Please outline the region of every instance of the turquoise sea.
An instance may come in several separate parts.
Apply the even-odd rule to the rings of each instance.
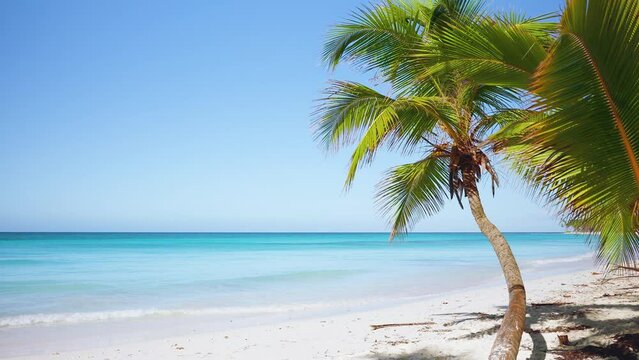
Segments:
[[[489,284],[501,284],[502,280],[497,261],[487,240],[480,233],[416,233],[390,243],[387,234],[377,233],[0,233],[0,328],[91,322],[178,314],[191,315],[247,316],[282,312],[323,310],[364,305],[380,305],[400,302],[444,292]],[[555,233],[506,233],[527,279],[547,275],[592,268],[592,254],[584,236]]]

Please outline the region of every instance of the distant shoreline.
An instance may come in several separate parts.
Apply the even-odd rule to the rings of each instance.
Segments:
[[[351,231],[335,232],[319,231],[315,232],[311,231],[0,231],[0,234],[385,234],[389,235],[389,232],[377,231],[366,232],[364,231]],[[590,234],[588,233],[580,233],[564,231],[504,231],[503,234]],[[411,232],[406,236],[422,234],[483,234],[479,231],[443,231],[439,232]]]

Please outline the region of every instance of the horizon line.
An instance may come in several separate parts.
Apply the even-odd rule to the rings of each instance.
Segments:
[[[390,234],[390,231],[0,231],[0,234],[33,233],[34,234]],[[438,234],[455,233],[482,234],[481,231],[414,231],[402,235],[419,234]],[[564,231],[502,231],[502,233],[565,233],[570,231],[566,230]]]

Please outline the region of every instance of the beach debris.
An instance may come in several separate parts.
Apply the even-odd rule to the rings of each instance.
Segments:
[[[410,341],[403,339],[400,340],[390,341],[387,343],[392,346],[394,346],[408,344],[410,343]]]
[[[436,323],[432,322],[415,322],[411,323],[392,323],[388,324],[370,325],[372,329],[373,330],[377,330],[383,328],[393,327],[412,326],[424,326],[433,325]]]
[[[574,331],[588,330],[594,327],[587,325],[575,325],[573,326],[562,326],[542,328],[528,328],[524,331],[530,334],[553,333],[565,333],[569,332]]]
[[[549,333],[557,333],[559,332],[564,333],[572,331],[586,330],[594,328],[591,326],[581,324],[583,325],[567,326],[560,326],[552,328],[544,328],[539,330],[540,332]]]
[[[616,358],[620,360],[636,360],[639,352],[639,333],[629,334],[617,335],[613,337],[614,341],[608,346],[602,347],[590,345],[579,349],[554,351],[552,351],[558,355],[557,359],[562,360],[579,360],[592,359],[594,356],[606,358]]]

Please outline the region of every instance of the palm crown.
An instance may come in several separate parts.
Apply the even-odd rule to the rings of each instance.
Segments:
[[[637,119],[639,108],[639,3],[635,0],[573,0],[567,2],[560,21],[550,38],[538,35],[544,31],[544,23],[511,28],[498,22],[490,23],[483,19],[451,25],[441,31],[428,49],[423,49],[418,56],[425,64],[422,76],[456,71],[476,81],[526,90],[532,94],[535,116],[525,117],[505,133],[510,138],[508,150],[519,170],[543,198],[559,207],[566,223],[592,231],[598,241],[600,257],[608,264],[634,263],[639,256],[639,123]],[[520,53],[524,56],[512,56],[514,49],[529,49]]]
[[[441,209],[447,197],[457,197],[460,204],[466,187],[475,185],[484,172],[489,173],[494,188],[499,181],[490,160],[495,143],[488,135],[509,122],[518,119],[523,112],[509,109],[519,103],[519,93],[502,86],[482,85],[463,76],[457,71],[433,74],[424,72],[433,61],[422,54],[433,51],[434,43],[453,25],[469,25],[484,16],[482,2],[469,0],[442,0],[438,1],[423,1],[387,2],[374,7],[365,7],[354,13],[350,22],[338,26],[332,31],[325,46],[324,59],[332,68],[345,59],[366,71],[376,70],[376,76],[391,87],[391,96],[383,95],[374,89],[358,83],[338,81],[332,83],[318,107],[315,136],[331,150],[356,143],[346,181],[346,187],[350,186],[359,168],[371,162],[379,149],[385,147],[410,153],[421,152],[420,161],[392,168],[380,185],[378,201],[384,212],[391,214],[392,222],[391,237],[406,230],[422,217],[432,215]],[[535,20],[513,17],[500,20],[505,26],[534,28]],[[464,179],[464,173],[473,175]]]
[[[433,79],[421,84],[413,93],[405,91],[397,97],[386,96],[365,85],[349,82],[335,82],[329,89],[319,109],[315,135],[328,147],[336,148],[356,142],[346,182],[347,187],[351,184],[359,167],[372,161],[376,152],[383,146],[421,154],[419,161],[395,167],[388,172],[386,177],[380,184],[378,198],[381,208],[392,215],[392,236],[404,231],[412,224],[424,216],[431,215],[440,210],[448,196],[457,198],[461,206],[461,199],[466,189],[480,179],[483,173],[488,173],[494,186],[498,184],[498,178],[490,159],[495,142],[487,136],[519,113],[515,110],[508,110],[508,106],[517,100],[517,94],[499,87],[478,85],[470,81],[452,77],[448,79]]]

